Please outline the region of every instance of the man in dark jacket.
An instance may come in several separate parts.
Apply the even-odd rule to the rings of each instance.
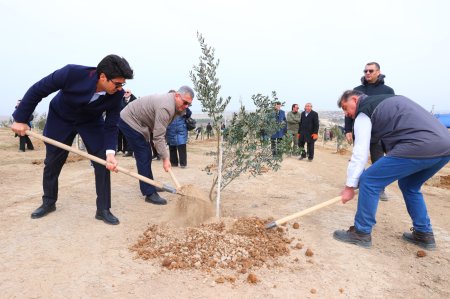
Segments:
[[[117,166],[115,151],[117,143],[117,126],[120,110],[120,103],[124,93],[122,88],[125,84],[126,79],[133,79],[133,71],[125,59],[116,55],[107,55],[96,67],[92,67],[70,64],[52,73],[29,88],[13,115],[15,121],[10,128],[17,134],[24,136],[29,128],[27,121],[37,105],[42,99],[55,92],[57,93],[50,103],[45,127],[43,132],[45,136],[71,146],[77,133],[81,136],[89,153],[107,161],[106,167],[94,162],[95,181],[97,197],[96,201],[97,209],[95,218],[109,224],[119,224],[119,220],[110,212],[111,200],[110,170],[115,171]],[[46,143],[46,157],[44,162],[43,187],[44,192],[42,205],[31,214],[31,218],[40,218],[56,210],[55,204],[58,198],[58,179],[62,168],[68,156],[68,152],[52,145]]]
[[[422,185],[450,161],[450,132],[431,114],[418,104],[403,96],[385,95],[367,96],[359,91],[350,90],[345,92],[338,101],[338,107],[342,108],[346,115],[354,119],[355,142],[351,159],[348,166],[346,184],[341,194],[343,204],[354,198],[354,190],[359,186],[358,204],[353,226],[348,231],[340,230],[334,232],[334,238],[340,241],[364,247],[371,247],[371,231],[376,222],[376,212],[378,204],[378,196],[382,189],[397,180],[413,224],[412,233],[403,233],[403,239],[426,249],[434,249],[436,245],[430,220],[421,189]],[[370,142],[381,142],[387,155],[382,157],[374,164],[364,171],[368,158]]]
[[[273,157],[278,156],[281,152],[277,149],[282,139],[286,133],[287,131],[287,123],[286,116],[284,110],[281,109],[282,103],[280,102],[276,102],[275,105],[274,117],[275,117],[277,124],[283,124],[283,126],[276,132],[271,136],[271,145],[272,155]]]
[[[319,118],[317,112],[313,111],[311,102],[305,105],[305,110],[301,114],[301,115],[298,133],[299,135],[299,146],[301,153],[299,160],[302,160],[308,156],[308,161],[312,162],[314,155],[314,144],[318,137],[319,123]],[[307,146],[307,152],[304,148],[306,142]]]
[[[364,75],[361,79],[362,85],[355,87],[354,90],[360,91],[368,96],[386,94],[390,94],[395,95],[394,90],[390,87],[384,84],[385,75],[381,74],[380,65],[376,62],[370,62],[366,64],[364,71]],[[385,154],[380,143],[375,142],[370,144],[370,155],[372,164],[381,158]],[[345,128],[346,138],[349,143],[352,143],[353,139],[353,126],[354,120],[348,117],[345,117]],[[382,190],[380,194],[380,200],[386,201],[388,198],[384,190]]]
[[[119,128],[118,133],[118,141],[117,152],[123,151],[122,152],[124,153],[123,157],[129,157],[133,156],[133,151],[127,140],[125,136],[121,131]],[[130,89],[126,89],[123,97],[121,103],[121,110],[123,110],[128,104],[136,99],[136,96],[133,95]]]

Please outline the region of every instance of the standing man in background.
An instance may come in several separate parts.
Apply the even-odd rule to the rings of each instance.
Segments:
[[[116,55],[108,55],[100,61],[97,67],[92,67],[69,64],[42,79],[29,88],[13,115],[14,120],[11,129],[20,136],[24,136],[30,128],[27,124],[29,118],[41,100],[54,92],[59,91],[50,103],[46,124],[43,133],[47,137],[71,146],[77,133],[81,136],[89,153],[107,161],[106,168],[93,161],[97,197],[96,201],[97,209],[95,218],[109,224],[119,224],[119,220],[110,212],[111,200],[110,170],[115,171],[117,166],[115,151],[117,143],[117,126],[120,110],[120,103],[124,93],[122,88],[125,84],[126,79],[133,79],[133,71],[125,59]],[[46,143],[46,157],[44,162],[43,185],[44,194],[42,198],[43,204],[31,214],[31,218],[40,218],[56,210],[55,204],[58,198],[58,179],[62,168],[68,156],[67,151]]]
[[[285,125],[281,128],[271,136],[271,142],[272,156],[274,157],[279,155],[278,147],[287,130],[286,122],[286,118],[284,110],[281,109],[281,102],[276,102],[275,105],[275,113],[274,113],[276,121],[279,124],[283,124]]]
[[[133,153],[132,149],[127,141],[127,140],[123,133],[122,133],[119,128],[118,133],[118,147],[117,152],[123,151],[122,152],[124,153],[123,157],[128,157],[133,155]],[[136,99],[136,96],[133,95],[130,89],[126,89],[121,104],[121,110],[123,110],[128,104]]]
[[[292,154],[296,154],[298,147],[298,131],[300,122],[301,114],[298,112],[299,108],[298,104],[293,104],[290,112],[287,113],[287,128],[288,132],[292,137],[293,141],[292,150]]]
[[[318,138],[319,124],[319,120],[318,113],[312,110],[312,104],[308,102],[305,106],[305,110],[301,114],[300,122],[298,131],[299,145],[301,152],[301,154],[298,160],[302,160],[308,156],[308,161],[312,162],[314,155],[314,143]],[[304,148],[306,142],[307,146],[307,152]]]
[[[353,89],[363,93],[369,96],[376,95],[386,94],[390,94],[395,95],[394,90],[390,87],[384,84],[385,75],[381,74],[380,65],[376,62],[368,62],[363,71],[364,75],[361,79],[362,85],[356,87]],[[383,156],[384,156],[384,152],[380,142],[374,142],[370,144],[370,154],[372,165]],[[345,116],[345,135],[348,142],[351,143],[353,142],[353,129],[354,121],[352,118]],[[383,189],[380,194],[380,200],[387,201],[388,197]]]

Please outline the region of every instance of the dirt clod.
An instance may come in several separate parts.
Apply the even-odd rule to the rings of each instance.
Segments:
[[[422,250],[418,250],[417,253],[417,257],[425,257],[426,256],[426,252]]]
[[[293,227],[292,225],[293,229],[299,229],[300,226],[299,223],[298,224],[297,222],[293,223]]]
[[[314,255],[313,251],[312,250],[308,248],[305,253],[306,256],[311,257]]]
[[[252,273],[250,273],[247,277],[247,282],[254,284],[256,284],[258,281],[258,279],[256,275]]]
[[[313,288],[309,291],[313,294],[316,294],[317,292],[318,291],[314,288]]]

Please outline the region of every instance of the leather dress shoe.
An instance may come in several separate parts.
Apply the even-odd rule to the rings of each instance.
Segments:
[[[56,208],[55,204],[47,205],[43,204],[35,210],[31,215],[31,218],[35,219],[43,217],[52,212],[56,210]]]
[[[130,151],[126,152],[123,156],[124,157],[129,157],[133,156],[133,152],[128,152]]]
[[[157,192],[154,193],[145,197],[145,201],[151,203],[159,205],[166,205],[167,203],[167,201],[159,196]]]
[[[120,223],[118,218],[113,215],[108,208],[105,210],[97,210],[96,213],[95,218],[99,220],[103,220],[105,223],[113,225],[116,225]]]

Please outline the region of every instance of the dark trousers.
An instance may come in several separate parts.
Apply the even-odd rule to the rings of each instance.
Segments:
[[[178,166],[178,162],[180,166],[187,166],[187,155],[186,144],[181,144],[183,145],[174,146],[170,145],[169,147],[170,155],[170,161],[172,166]]]
[[[34,147],[28,135],[24,135],[26,136],[19,136],[19,150],[24,151],[25,151],[25,144],[27,148],[27,149],[32,150],[34,149]]]
[[[121,152],[126,153],[124,152],[128,151],[128,144],[127,140],[125,136],[121,131],[119,128],[118,133],[118,141],[117,152],[123,151]]]
[[[58,195],[58,179],[63,166],[68,156],[68,152],[64,150],[48,144],[46,144],[46,157],[44,162],[43,185],[43,189],[44,193],[43,198],[43,203],[47,205],[53,204],[57,201]],[[97,195],[96,204],[98,210],[111,209],[111,195],[110,172],[102,165],[92,161],[94,167],[96,191]],[[78,131],[83,140],[84,143],[89,154],[96,156],[102,159],[106,159],[106,153],[103,146],[93,146],[93,142],[98,142],[98,138],[102,135],[96,137],[92,136],[92,128],[85,128]],[[67,134],[64,140],[57,140],[67,145],[71,146],[77,133],[74,131],[68,134]],[[90,130],[89,134],[86,133],[86,129]],[[103,131],[99,131],[100,135]]]
[[[137,169],[139,174],[148,178],[153,179],[152,168],[151,170],[152,156],[152,152],[151,148],[150,143],[143,135],[132,128],[121,119],[120,118],[118,125],[119,129],[123,132],[134,151],[134,155],[136,162]],[[156,192],[155,187],[145,182],[139,181],[141,193],[145,196],[150,195]]]
[[[301,152],[301,157],[306,158],[307,155],[309,160],[313,160],[314,156],[314,145],[315,141],[311,141],[311,142],[299,142],[299,147],[303,149]],[[305,143],[307,144],[307,146],[306,153],[304,149]]]
[[[279,155],[279,151],[278,148],[280,141],[281,143],[282,138],[271,138],[271,144],[272,156],[273,156]]]

